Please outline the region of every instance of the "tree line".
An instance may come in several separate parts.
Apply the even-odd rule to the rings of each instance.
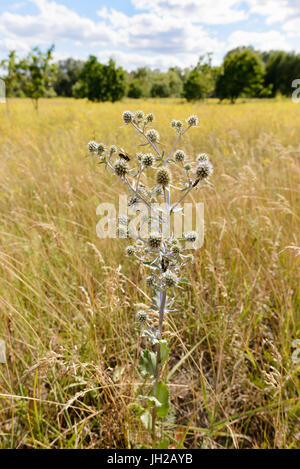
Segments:
[[[257,51],[250,47],[239,47],[228,52],[220,66],[212,66],[212,53],[200,57],[196,66],[188,68],[171,67],[167,72],[141,67],[134,71],[127,72],[110,58],[108,64],[102,64],[93,54],[85,61],[70,58],[53,63],[53,45],[45,53],[37,47],[33,48],[25,58],[18,59],[15,51],[11,51],[6,59],[0,62],[8,97],[30,97],[37,108],[39,98],[56,96],[82,98],[97,102],[108,101],[117,101],[126,96],[131,98],[168,97],[182,97],[190,101],[213,97],[222,100],[228,99],[234,103],[238,97],[251,97],[262,98],[273,97],[277,95],[290,96],[292,92],[291,85],[294,79],[300,78],[300,54],[276,50],[265,52]]]

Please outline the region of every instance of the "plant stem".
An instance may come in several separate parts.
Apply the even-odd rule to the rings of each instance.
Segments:
[[[166,303],[167,296],[165,291],[160,291],[160,299],[159,322],[159,335],[161,340],[162,334],[163,322]],[[154,396],[156,396],[157,386],[159,381],[160,373],[160,342],[156,346],[156,365],[154,378],[155,380],[154,384],[153,391]],[[152,437],[153,449],[156,445],[156,418],[157,414],[155,405],[153,405],[152,412]]]

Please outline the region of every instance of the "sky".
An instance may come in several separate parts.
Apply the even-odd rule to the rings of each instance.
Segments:
[[[227,51],[240,45],[251,45],[260,50],[279,49],[300,52],[300,0],[114,0],[23,0],[18,1],[0,0],[0,59],[5,58],[10,50],[16,50],[20,57],[26,55],[32,47],[39,45],[43,50],[55,43],[54,59],[58,60],[70,57],[78,59],[85,59],[91,54],[96,55],[103,64],[111,57],[120,65],[129,70],[144,66],[166,70],[171,66],[189,67],[196,64],[200,55],[212,52],[214,64],[219,64]]]

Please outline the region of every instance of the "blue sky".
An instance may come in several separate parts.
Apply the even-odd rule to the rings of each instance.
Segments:
[[[95,54],[104,63],[112,56],[117,63],[129,70],[145,65],[155,68],[165,69],[173,65],[184,67],[196,64],[199,55],[212,51],[214,63],[220,63],[227,50],[240,45],[251,45],[262,50],[279,49],[300,51],[300,0],[116,0],[112,1],[104,0],[19,0],[14,1],[0,0],[0,59],[6,57],[9,50],[16,50],[20,56],[27,54],[31,47],[38,45],[44,49],[53,43],[55,44],[55,59],[62,59],[70,56],[85,59],[90,54]]]

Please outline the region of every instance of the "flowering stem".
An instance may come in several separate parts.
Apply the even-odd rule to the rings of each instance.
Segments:
[[[167,296],[166,291],[160,291],[160,298],[159,321],[159,337],[161,340],[162,334],[163,322],[166,303]],[[153,391],[154,396],[156,396],[157,386],[159,381],[160,375],[160,342],[156,344],[156,365],[154,377],[155,379]],[[156,427],[155,429],[156,421],[156,417],[157,415],[156,410],[156,406],[154,403],[152,410],[152,436],[153,448],[156,444]]]

